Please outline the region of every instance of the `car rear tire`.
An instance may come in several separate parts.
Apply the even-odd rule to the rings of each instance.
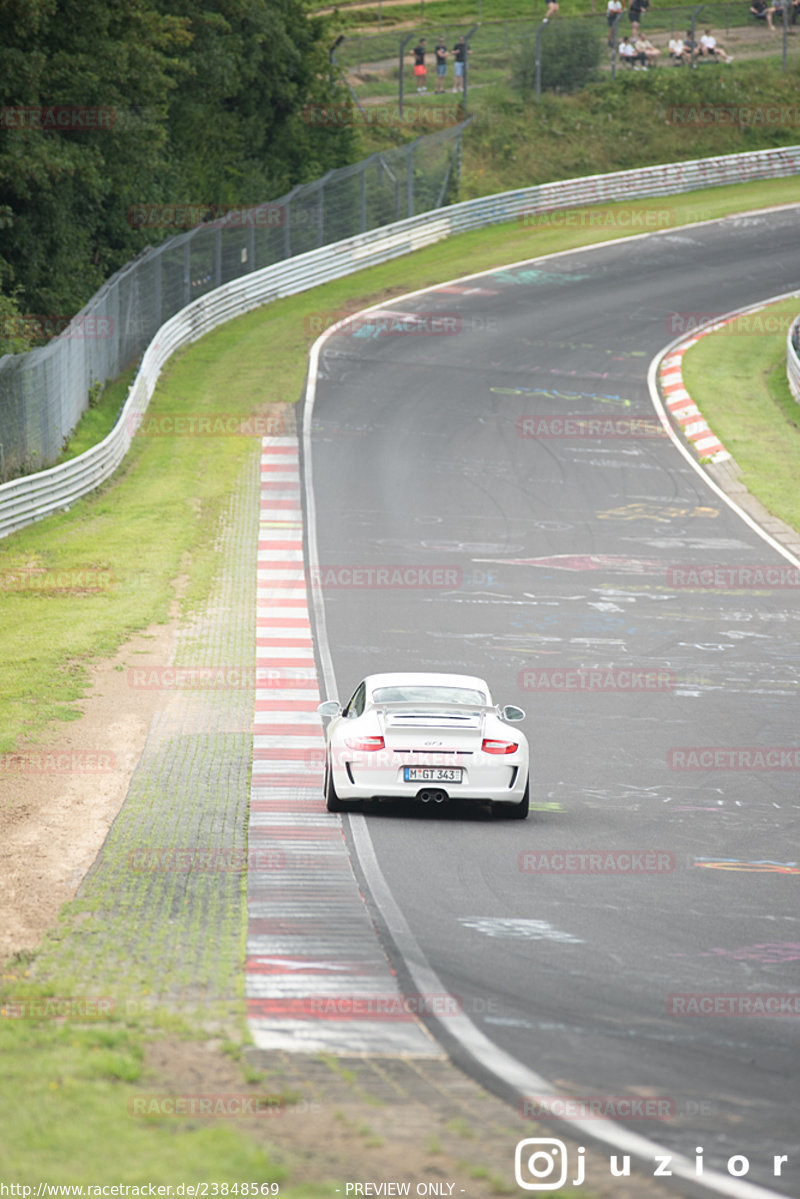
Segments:
[[[326,758],[324,791],[326,807],[329,812],[341,812],[345,809],[336,792],[335,789],[330,761]]]
[[[507,818],[512,819],[525,820],[529,814],[529,778],[527,778],[523,798],[519,803],[514,805],[504,804],[498,804],[494,805],[494,814],[499,814]]]

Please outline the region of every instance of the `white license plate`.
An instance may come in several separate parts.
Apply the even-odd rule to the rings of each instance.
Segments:
[[[462,768],[438,768],[404,767],[404,781],[419,782],[462,783]]]

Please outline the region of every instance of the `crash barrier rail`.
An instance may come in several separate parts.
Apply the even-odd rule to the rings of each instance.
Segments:
[[[442,206],[457,175],[460,143],[465,121],[424,135],[405,145],[372,155],[358,164],[332,170],[314,183],[299,185],[282,198],[250,208],[165,204],[133,204],[126,214],[134,228],[179,230],[178,234],[146,250],[107,281],[59,335],[38,349],[0,357],[0,479],[5,480],[53,465],[89,403],[91,392],[136,363],[162,324],[195,299],[235,279],[319,247]],[[324,124],[351,116],[349,106],[309,106],[304,115],[309,122]],[[30,318],[48,327],[47,318]]]
[[[224,284],[193,301],[164,323],[148,346],[117,423],[102,442],[70,462],[0,485],[0,537],[67,506],[108,478],[125,455],[155,387],[161,369],[172,353],[228,320],[264,304],[397,257],[459,233],[515,220],[559,225],[569,222],[571,209],[638,198],[656,197],[738,182],[791,176],[800,173],[800,145],[642,168],[551,183],[475,199],[405,220],[305,253]],[[645,209],[622,208],[614,220],[620,231],[654,228],[650,221],[637,221]],[[623,220],[626,210],[632,219]]]
[[[789,329],[787,339],[787,377],[790,389],[796,401],[800,404],[800,314],[792,323]]]

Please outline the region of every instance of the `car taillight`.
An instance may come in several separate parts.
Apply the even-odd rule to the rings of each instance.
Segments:
[[[351,749],[359,751],[378,751],[385,748],[385,744],[383,736],[369,736],[367,737],[346,739],[346,745]]]
[[[518,743],[515,743],[502,740],[492,739],[484,739],[482,743],[482,748],[483,752],[493,754],[510,754],[516,752],[519,747]]]

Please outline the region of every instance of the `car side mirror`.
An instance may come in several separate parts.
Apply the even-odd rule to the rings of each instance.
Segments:
[[[502,715],[505,720],[511,722],[516,722],[525,719],[525,711],[518,707],[509,705],[502,708]]]
[[[335,717],[341,714],[342,709],[340,703],[335,700],[329,700],[318,705],[317,712],[324,717]]]

